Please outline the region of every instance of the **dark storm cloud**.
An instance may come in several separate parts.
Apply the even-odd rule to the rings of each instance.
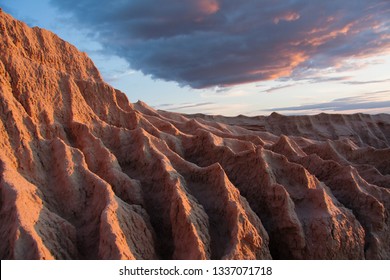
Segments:
[[[216,86],[226,86],[289,76],[294,69],[323,68],[342,64],[343,59],[354,57],[364,57],[389,50],[390,44],[390,0],[360,1],[356,0],[346,1],[335,0],[323,1],[301,0],[248,0],[244,1],[230,0],[135,0],[125,1],[71,0],[67,1],[51,0],[61,11],[72,13],[75,23],[91,29],[107,51],[125,58],[134,70],[139,70],[155,78],[173,81],[196,88]]]

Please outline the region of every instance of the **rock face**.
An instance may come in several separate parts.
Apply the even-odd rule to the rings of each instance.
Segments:
[[[1,259],[317,259],[390,259],[389,209],[390,205],[390,115],[327,115],[287,117],[275,113],[268,117],[245,117],[227,118],[218,116],[184,115],[154,110],[141,102],[130,104],[124,94],[106,84],[92,62],[86,55],[48,31],[29,27],[0,11],[0,255]]]

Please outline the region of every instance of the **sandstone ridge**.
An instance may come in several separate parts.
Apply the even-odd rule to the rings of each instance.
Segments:
[[[268,117],[244,117],[229,118],[220,116],[186,115],[154,110],[142,102],[130,103],[124,94],[105,83],[91,60],[84,54],[49,31],[28,27],[0,10],[0,236],[0,259],[342,259],[390,259],[389,213],[390,205],[390,115],[327,115],[288,117],[274,113]]]

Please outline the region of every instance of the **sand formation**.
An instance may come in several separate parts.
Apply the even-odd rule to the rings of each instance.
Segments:
[[[0,248],[0,259],[321,259],[390,259],[390,238],[389,221],[390,199],[390,115],[325,115],[290,117],[274,114],[267,117],[243,117],[229,118],[220,116],[186,115],[155,110],[140,102],[131,104],[123,93],[105,83],[92,62],[86,55],[48,31],[30,27],[0,12]]]

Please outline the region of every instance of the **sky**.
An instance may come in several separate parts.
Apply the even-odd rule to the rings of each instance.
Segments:
[[[323,1],[301,0],[145,0],[113,1],[89,0],[0,0],[0,7],[8,13],[31,26],[37,26],[50,30],[88,54],[99,69],[106,82],[126,93],[131,103],[140,100],[157,109],[186,113],[222,114],[227,116],[246,115],[268,115],[274,111],[287,115],[327,113],[390,113],[390,0],[333,0]]]

